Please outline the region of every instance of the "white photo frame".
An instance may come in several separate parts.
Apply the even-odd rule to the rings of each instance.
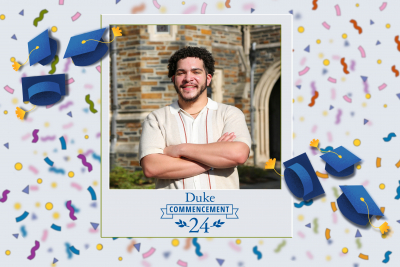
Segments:
[[[109,170],[110,166],[109,153],[109,112],[110,56],[105,56],[101,62],[101,151],[102,155],[101,168],[101,229],[101,237],[138,237],[251,237],[266,238],[270,237],[289,238],[293,237],[293,199],[285,183],[282,179],[280,190],[257,189],[225,190],[173,190],[109,189]],[[136,15],[101,15],[101,28],[107,27],[111,25],[177,25],[181,24],[204,25],[272,25],[281,25],[281,157],[282,162],[289,160],[292,156],[292,98],[292,15],[208,15],[204,14],[194,15]],[[196,232],[189,232],[194,223],[189,220],[195,215],[169,214],[169,210],[174,210],[176,206],[184,206],[186,198],[193,196],[186,193],[192,193],[197,196],[214,196],[214,202],[207,204],[211,210],[211,205],[227,206],[225,213],[212,214],[211,211],[205,215],[205,211],[189,214],[197,214],[199,226],[208,216],[210,225],[216,220],[225,221],[224,225],[218,228],[214,227],[207,234],[203,230]],[[189,227],[177,227],[180,220],[190,223]]]

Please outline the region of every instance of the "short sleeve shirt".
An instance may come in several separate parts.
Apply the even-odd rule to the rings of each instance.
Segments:
[[[185,111],[180,108],[177,101],[174,102],[169,106],[151,112],[146,118],[142,124],[142,130],[139,149],[139,160],[150,154],[156,153],[163,154],[164,147],[185,143],[200,144],[215,143],[225,133],[235,132],[236,137],[233,141],[245,142],[250,148],[251,144],[251,138],[247,126],[243,112],[236,107],[216,102],[209,98],[207,104],[201,111],[195,119]],[[199,189],[203,190],[212,189],[239,189],[239,177],[236,167],[220,169],[215,168],[195,176],[183,179],[157,179],[156,184],[156,189]]]

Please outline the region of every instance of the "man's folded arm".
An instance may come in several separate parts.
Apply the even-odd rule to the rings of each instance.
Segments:
[[[160,179],[179,179],[191,177],[202,173],[210,169],[210,167],[200,163],[183,158],[174,158],[167,155],[161,154],[149,154],[141,159],[141,164],[145,176],[148,177]]]

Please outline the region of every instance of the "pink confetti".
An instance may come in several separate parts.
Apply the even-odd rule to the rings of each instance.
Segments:
[[[29,133],[25,135],[22,137],[22,140],[25,140],[31,137],[31,133]]]
[[[64,5],[64,0],[59,0],[59,5]]]
[[[303,57],[300,63],[300,65],[304,65],[307,59],[306,57]]]
[[[68,136],[66,135],[62,136],[64,137],[65,143],[68,143]]]
[[[334,88],[332,88],[331,91],[331,99],[333,99],[334,100],[336,96],[336,93]]]
[[[86,84],[85,83],[84,88],[88,89],[92,89],[94,87],[90,84]]]
[[[202,5],[201,12],[201,14],[205,14],[206,9],[207,5],[208,4],[204,2]]]
[[[309,67],[305,67],[302,71],[299,72],[300,77],[301,76],[305,74],[309,71],[310,68]]]
[[[305,235],[300,231],[299,230],[298,234],[301,238],[305,238]]]
[[[158,9],[160,9],[161,6],[158,4],[157,0],[153,0],[153,5]]]
[[[39,190],[38,186],[33,185],[29,187],[31,191],[38,191]],[[53,164],[53,166],[54,166],[54,165]]]
[[[359,46],[358,49],[360,52],[363,59],[364,57],[365,59],[366,55],[365,51],[362,46]]]
[[[361,184],[364,186],[367,186],[369,183],[369,181],[367,180]]]
[[[183,14],[190,14],[194,12],[195,10],[196,12],[197,6],[195,5],[193,5],[187,8],[183,11]]]
[[[312,133],[315,133],[317,129],[317,125],[314,125],[312,129]]]
[[[313,254],[312,256],[311,252],[307,251],[307,253],[306,253],[308,257],[308,258],[313,259]]]
[[[199,257],[199,260],[204,260],[208,258],[208,254],[207,253],[203,253],[203,256]]]
[[[143,266],[147,267],[151,267],[151,264],[148,262],[144,260],[141,262]]]
[[[337,222],[337,216],[335,212],[331,215],[333,216],[333,221],[335,225]]]
[[[8,85],[3,88],[9,93],[12,94],[14,93],[14,89],[10,88]]]
[[[100,74],[101,72],[101,66],[100,65],[95,68],[97,69]]]
[[[98,227],[95,231],[93,228],[90,228],[89,231],[91,233],[98,233],[99,232],[99,228]]]
[[[302,81],[303,80],[300,79],[296,80],[296,81],[295,85],[298,86],[296,85],[301,85]]]
[[[333,60],[340,60],[341,58],[341,57],[337,55],[334,55],[332,56]]]
[[[250,3],[243,5],[243,10],[247,10],[245,11],[252,9],[253,8],[254,10],[254,4],[253,3]]]
[[[341,11],[339,5],[336,5],[335,7],[337,16],[341,16]]]
[[[230,241],[229,246],[234,250],[238,252],[242,251],[241,250],[241,247],[236,244],[232,241]]]
[[[50,104],[52,105],[48,105],[47,104],[46,109],[48,109],[55,105],[56,104]]]
[[[151,256],[155,251],[156,250],[152,247],[148,252],[142,254],[143,258],[147,258]]]
[[[352,103],[352,100],[346,95],[342,97],[344,98],[344,100],[349,103]]]
[[[70,17],[72,18],[72,21],[74,21],[78,19],[81,15],[78,11],[74,16]]]
[[[31,169],[32,173],[33,171],[36,176],[39,172],[35,167],[31,165],[30,167],[29,165],[29,169],[30,171]]]
[[[384,2],[383,3],[379,9],[382,11],[386,8],[387,4],[388,3]]]
[[[72,182],[71,185],[71,187],[75,188],[80,191],[82,190],[82,188],[79,184]]]
[[[325,22],[322,23],[322,24],[325,28],[329,30],[330,29],[330,25]]]
[[[82,154],[86,157],[90,155],[90,154],[94,152],[93,150],[89,149],[86,153]]]
[[[68,58],[66,63],[65,64],[63,72],[68,72],[69,68],[69,66],[72,60],[70,59],[72,58]]]
[[[73,122],[68,123],[70,124],[63,125],[63,129],[67,129],[73,126],[74,125]]]
[[[329,82],[336,83],[336,79],[335,79],[331,77],[329,77],[328,80]]]
[[[46,230],[44,230],[41,240],[43,242],[45,242],[47,238],[48,234],[48,231]]]
[[[186,267],[187,267],[187,263],[180,260],[179,259],[177,263],[179,266]]]
[[[327,133],[328,137],[328,141],[331,142],[333,141],[332,136],[333,135],[329,132]]]
[[[28,118],[24,121],[31,122],[34,120],[30,117]]]
[[[377,88],[380,90],[382,90],[386,88],[387,86],[384,82],[382,85]]]
[[[74,80],[75,79],[71,78],[69,79],[65,82],[66,86],[68,84],[70,84],[74,82]]]
[[[67,228],[69,229],[75,227],[75,223],[72,222],[72,223],[67,224]]]
[[[96,134],[96,138],[97,138],[101,137],[101,133],[100,132]]]

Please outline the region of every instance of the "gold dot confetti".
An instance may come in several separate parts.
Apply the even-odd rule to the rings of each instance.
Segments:
[[[361,169],[361,165],[357,165],[356,167],[358,170]]]
[[[52,32],[57,32],[57,30],[58,30],[56,26],[53,26],[51,29]]]
[[[348,248],[344,247],[342,250],[343,253],[346,254],[348,253]]]
[[[182,5],[185,5],[185,1],[182,1]]]
[[[45,204],[45,208],[48,210],[52,210],[53,208],[53,204],[50,202],[49,202]]]
[[[387,104],[384,104],[384,108],[387,108]]]
[[[56,219],[57,219],[61,216],[60,215],[58,212],[54,212],[53,214],[53,218]]]
[[[19,171],[21,170],[23,166],[22,165],[21,163],[16,163],[15,165],[15,169]]]
[[[381,190],[385,189],[385,184],[381,183],[379,186],[379,187]]]
[[[85,135],[85,139],[88,139],[90,137],[87,135]]]
[[[160,13],[166,13],[167,11],[166,7],[162,6],[159,10],[160,10]],[[122,261],[122,258],[121,259]]]
[[[172,245],[175,247],[177,247],[179,244],[179,240],[177,239],[173,239],[172,241]]]
[[[299,33],[303,33],[305,29],[303,28],[305,27],[302,26],[298,27],[298,31]]]
[[[302,122],[306,119],[304,117],[300,117],[300,121]]]
[[[35,206],[39,208],[40,206],[40,202],[36,202],[35,205]]]
[[[41,184],[43,182],[41,178],[38,178],[37,181],[38,184]]]
[[[299,221],[303,221],[304,220],[304,216],[300,214],[299,216],[298,214],[298,219]]]
[[[324,65],[327,66],[330,64],[330,61],[327,59],[326,58],[323,62]]]
[[[323,111],[323,116],[327,116],[328,115],[328,111],[324,110],[326,111]]]
[[[323,53],[319,53],[318,56],[321,60],[324,56],[324,54]]]
[[[1,16],[0,14],[0,19],[3,20],[5,19],[5,15],[3,13]]]
[[[16,61],[15,60],[15,57],[11,57],[10,60],[12,62]]]
[[[263,240],[259,240],[259,245],[263,245],[264,244]]]
[[[241,240],[240,239],[236,239],[236,244],[240,245],[241,244]]]
[[[6,111],[5,109],[4,114],[7,115],[8,113],[7,109]]]
[[[47,127],[51,126],[50,125],[50,123],[49,122],[45,122],[44,126]]]
[[[377,59],[377,63],[380,64],[382,63],[382,60],[379,59],[378,61]]]
[[[11,251],[10,250],[6,250],[5,253],[8,257],[11,253]]]
[[[13,98],[12,100],[12,104],[17,104],[18,102],[18,98]]]
[[[99,251],[103,249],[103,245],[101,244],[97,244],[97,246],[96,247],[98,251],[99,249]]]
[[[386,24],[386,28],[390,29],[389,28],[392,26],[390,24]]]
[[[369,94],[366,94],[366,99],[370,99],[371,98],[371,94],[367,93]]]
[[[120,257],[118,259],[119,261],[123,261],[121,260],[124,258]]]
[[[298,102],[301,103],[302,103],[304,99],[303,98],[302,96],[298,96],[297,99]]]
[[[361,142],[359,139],[355,139],[353,142],[354,145],[356,146],[360,146]]]
[[[364,101],[362,104],[362,107],[366,107],[367,105],[366,101],[365,103]]]
[[[316,41],[317,44],[320,44],[321,42],[320,38],[319,40],[318,38]]]
[[[21,208],[21,204],[19,203],[15,203],[14,207],[17,211],[18,210]]]
[[[356,7],[359,7],[359,4],[357,2]]]
[[[57,186],[57,184],[58,183],[55,182],[51,183],[51,187],[54,188],[58,187]]]
[[[74,172],[70,171],[68,174],[69,177],[72,178],[74,177]]]
[[[347,38],[347,34],[345,32],[343,35],[342,33],[342,38],[345,39]]]
[[[98,184],[98,182],[97,181],[93,181],[93,186],[97,186]]]

